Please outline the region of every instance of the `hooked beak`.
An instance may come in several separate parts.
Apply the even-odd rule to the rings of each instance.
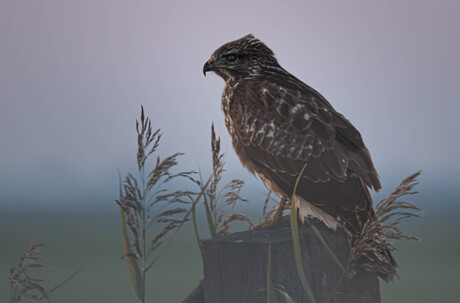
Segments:
[[[211,65],[207,62],[206,62],[203,67],[203,72],[204,76],[206,76],[206,72],[211,71],[212,71],[212,65]]]
[[[203,68],[203,72],[204,76],[206,76],[206,72],[211,71],[213,70],[213,66],[214,58],[213,56],[204,64]]]

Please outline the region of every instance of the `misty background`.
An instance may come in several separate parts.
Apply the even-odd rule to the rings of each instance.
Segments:
[[[215,49],[227,42],[251,33],[271,47],[282,66],[325,96],[337,110],[345,115],[361,133],[381,178],[383,189],[373,196],[377,199],[387,195],[407,176],[422,169],[418,195],[410,198],[425,210],[426,216],[420,226],[436,226],[448,215],[442,230],[458,230],[458,226],[446,222],[456,222],[460,211],[457,201],[459,161],[460,68],[459,1],[262,1],[87,1],[70,1],[56,0],[24,1],[2,0],[0,4],[0,231],[0,238],[11,245],[3,260],[14,260],[31,239],[48,239],[37,230],[53,231],[59,224],[41,228],[40,223],[56,213],[59,220],[70,214],[84,216],[66,220],[69,233],[79,230],[82,219],[99,226],[97,214],[112,221],[115,231],[113,256],[121,256],[116,200],[118,193],[117,166],[123,174],[136,169],[136,141],[135,124],[142,103],[154,126],[164,131],[159,151],[163,157],[176,152],[184,152],[179,170],[201,170],[206,177],[211,171],[210,126],[214,122],[225,156],[227,178],[241,178],[248,183],[243,195],[250,200],[248,211],[260,211],[266,190],[260,182],[243,168],[233,151],[220,106],[224,82],[213,73],[203,76],[202,67]],[[5,262],[1,266],[5,275],[10,265]],[[17,238],[12,242],[7,242],[11,234]],[[417,233],[420,227],[408,227]],[[31,234],[25,227],[38,231]],[[196,279],[185,288],[194,286]]]

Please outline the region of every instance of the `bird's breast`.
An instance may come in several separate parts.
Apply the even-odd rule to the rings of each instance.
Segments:
[[[234,135],[234,131],[233,122],[231,118],[230,111],[230,106],[235,88],[236,85],[233,83],[227,83],[224,89],[221,100],[222,109],[224,113],[225,121],[226,126],[233,140]]]

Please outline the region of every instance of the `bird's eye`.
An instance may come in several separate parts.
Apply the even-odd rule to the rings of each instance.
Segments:
[[[236,61],[237,57],[233,54],[230,54],[226,56],[226,60],[231,63]]]

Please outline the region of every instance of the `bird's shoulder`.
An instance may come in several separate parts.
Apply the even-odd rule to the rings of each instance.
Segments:
[[[318,92],[300,80],[289,74],[269,73],[271,74],[262,74],[242,79],[229,86],[228,92],[235,103],[240,103],[246,107],[254,107],[253,110],[258,110],[266,113],[271,111],[279,116],[274,118],[291,120],[300,115],[305,117],[328,121],[335,111],[331,104]]]
[[[345,144],[351,149],[360,149],[364,147],[361,135],[351,122],[340,113],[317,91],[294,76],[286,72],[285,74],[274,73],[262,74],[246,78],[234,83],[231,87],[228,99],[230,104],[229,111],[232,116],[252,115],[269,123],[273,123],[278,127],[284,128],[292,134],[307,135],[311,131],[325,140],[335,139]]]
[[[331,176],[326,172],[333,172],[334,179],[341,180],[347,176],[347,170],[351,169],[359,174],[368,186],[380,187],[372,161],[359,132],[344,116],[335,110],[323,96],[310,87],[294,77],[257,76],[239,81],[234,87],[228,113],[233,123],[234,133],[240,144],[247,147],[259,162],[264,162],[273,169],[293,173],[295,169],[286,169],[286,165],[275,166],[280,156],[287,161],[293,161],[291,167],[301,165],[301,161],[308,161],[309,167],[306,172],[311,180],[328,180]],[[324,172],[324,176],[317,173]]]
[[[320,94],[312,88],[291,75],[259,75],[240,80],[232,85],[231,91],[228,92],[229,108],[229,114],[240,123],[246,123],[249,121],[244,117],[251,117],[260,121],[261,123],[272,124],[278,129],[283,129],[292,135],[303,136],[307,135],[311,132],[314,132],[323,139],[331,139],[334,135],[334,129],[337,127],[347,127],[348,121],[335,111],[328,101]]]

